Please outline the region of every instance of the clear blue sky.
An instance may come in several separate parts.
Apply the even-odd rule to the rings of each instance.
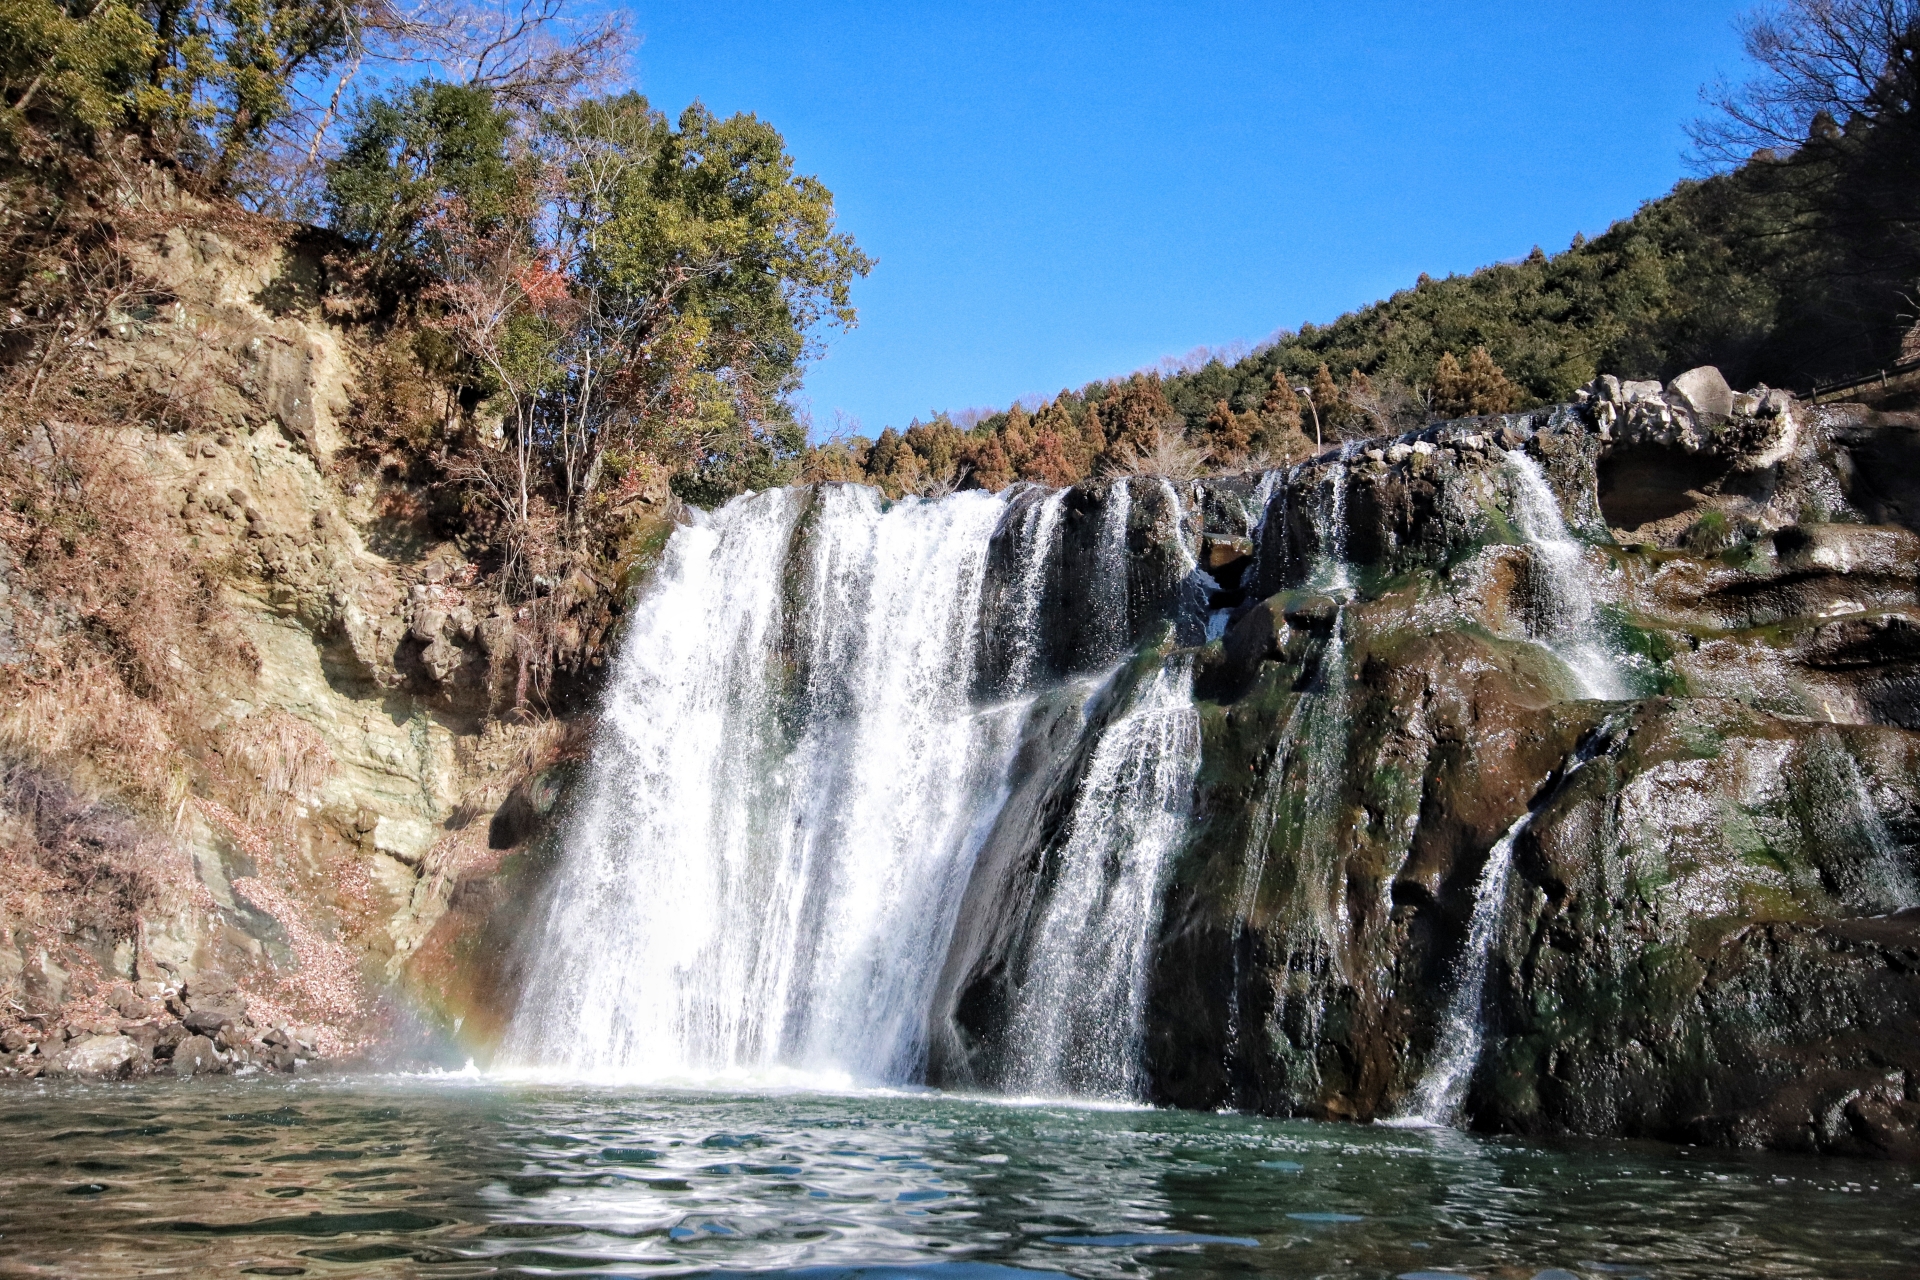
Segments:
[[[818,175],[836,194],[841,223],[879,262],[855,292],[860,328],[837,338],[806,380],[817,434],[833,428],[836,409],[870,435],[936,409],[997,406],[1152,364],[1160,358],[1331,318],[1430,274],[1462,271],[1602,230],[1685,175],[1683,122],[1699,112],[1699,84],[1740,64],[1732,20],[1747,0],[1402,3],[1136,4],[877,4],[641,1],[632,5],[640,89],[671,114],[697,97],[718,112],[753,111],[783,131],[800,170]]]

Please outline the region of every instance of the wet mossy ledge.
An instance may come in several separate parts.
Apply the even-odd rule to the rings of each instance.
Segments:
[[[1087,760],[1070,745],[1168,662],[1190,671],[1200,747],[1187,826],[1160,890],[1138,1050],[1144,1095],[1163,1105],[1376,1121],[1421,1120],[1463,983],[1477,973],[1477,1041],[1449,1094],[1445,1119],[1495,1131],[1605,1135],[1920,1159],[1920,773],[1920,498],[1894,460],[1916,455],[1920,417],[1806,405],[1773,391],[1736,395],[1699,370],[1666,387],[1600,379],[1577,404],[1350,443],[1282,472],[1093,482],[1067,491],[1030,649],[985,636],[976,649],[975,696],[990,700],[1022,663],[1067,686],[1119,666],[1102,697],[1041,695],[1026,725],[1007,807],[1035,843],[985,843],[972,867],[926,1028],[926,1079],[942,1087],[995,1087],[1008,1073],[1012,961],[1046,892],[1033,851],[1054,841]],[[406,948],[381,975],[428,1029],[484,1061],[510,1026],[526,980],[530,911],[551,889],[590,748],[580,731],[567,751],[503,778],[461,829],[487,835],[487,852],[437,867]],[[1017,538],[1047,491],[1016,488],[988,554],[987,609],[1018,570]],[[1124,561],[1108,565],[1101,531],[1124,517]],[[1496,911],[1482,904],[1496,858],[1506,873]],[[1569,574],[1589,597],[1569,614]],[[1542,491],[1556,531],[1542,540]],[[787,648],[795,682],[807,656]]]

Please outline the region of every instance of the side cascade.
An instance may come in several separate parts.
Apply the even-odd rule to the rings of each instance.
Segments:
[[[1575,752],[1553,786],[1543,792],[1490,849],[1476,885],[1467,939],[1455,966],[1452,987],[1439,1038],[1428,1067],[1415,1088],[1400,1124],[1416,1127],[1439,1127],[1455,1122],[1486,1039],[1485,996],[1491,955],[1504,921],[1516,843],[1551,798],[1610,745],[1615,731],[1610,720],[1592,732]]]
[[[1583,545],[1569,532],[1555,495],[1538,463],[1521,448],[1507,451],[1504,462],[1514,484],[1514,522],[1527,541],[1535,568],[1532,620],[1538,639],[1568,667],[1584,697],[1611,700],[1630,696],[1621,668],[1601,631]]]
[[[1184,834],[1199,757],[1198,719],[1191,702],[1191,660],[1176,656],[1143,681],[1128,707],[1101,734],[1075,802],[1065,841],[1054,856],[1052,891],[1023,981],[1010,1039],[1017,1055],[1007,1083],[1015,1092],[1042,1095],[1077,1095],[1127,1099],[1142,1095],[1138,1066],[1151,949],[1159,923],[1164,873]]]

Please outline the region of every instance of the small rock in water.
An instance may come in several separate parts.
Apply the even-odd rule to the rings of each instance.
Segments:
[[[182,1077],[219,1072],[224,1065],[217,1053],[211,1039],[201,1035],[194,1035],[179,1044],[172,1054],[175,1073]]]
[[[1257,1163],[1257,1167],[1267,1169],[1291,1172],[1301,1172],[1305,1167],[1297,1162],[1282,1160],[1273,1161],[1261,1161]]]

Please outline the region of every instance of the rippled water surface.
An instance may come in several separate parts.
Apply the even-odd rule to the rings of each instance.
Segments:
[[[1911,1277],[1920,1254],[1920,1170],[1892,1165],[1736,1155],[1641,1145],[1554,1145],[1453,1134],[1157,1111],[1106,1111],[919,1095],[728,1094],[509,1087],[458,1079],[230,1080],[120,1086],[26,1086],[0,1093],[0,1274],[68,1277],[221,1274],[343,1276],[649,1275],[794,1270],[807,1276],[1014,1277],[1033,1275],[1499,1276],[1551,1280],[1752,1276]]]

